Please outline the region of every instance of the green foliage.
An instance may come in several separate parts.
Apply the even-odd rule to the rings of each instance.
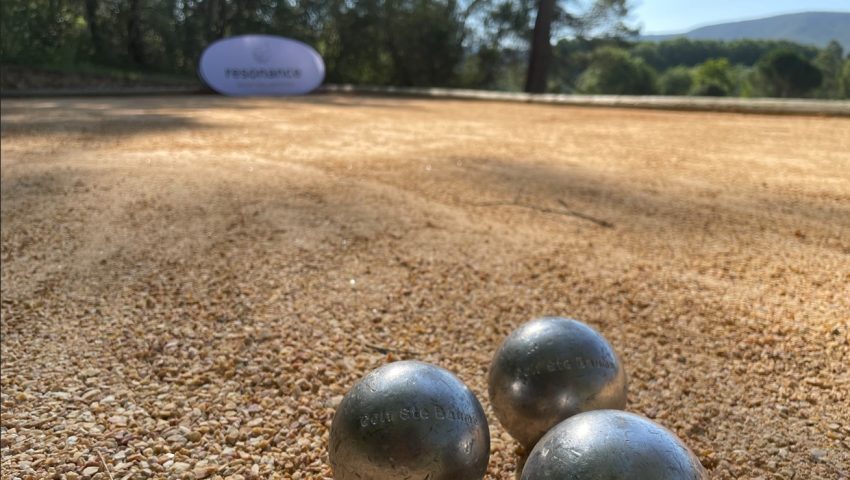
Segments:
[[[393,67],[389,82],[396,85],[426,86],[435,85],[452,85],[456,83],[458,67],[464,53],[462,43],[464,36],[464,26],[460,18],[456,2],[451,2],[407,0],[398,2],[386,11],[385,29],[388,37],[385,47],[391,58]],[[388,6],[396,2],[387,2]]]
[[[329,13],[329,22],[325,25],[327,40],[325,48],[320,48],[328,66],[328,80],[333,82],[409,86],[453,85],[458,82],[460,63],[464,56],[463,42],[465,31],[464,24],[456,3],[450,1],[380,0],[362,0],[349,3],[341,3]]]
[[[665,95],[687,95],[692,89],[694,82],[693,76],[690,69],[686,67],[680,66],[669,69],[659,76],[658,83],[658,89],[660,94]]]
[[[68,0],[3,0],[0,4],[0,28],[3,32],[0,36],[0,61],[27,64],[69,64],[79,60],[79,53],[85,37],[85,24],[81,16],[81,10],[76,2]]]
[[[841,89],[841,85],[843,57],[843,47],[833,40],[825,49],[821,50],[815,58],[813,64],[820,70],[823,75],[823,81],[816,94],[819,98],[840,98],[842,94]]]
[[[623,94],[642,95],[655,93],[655,72],[643,60],[634,57],[626,50],[614,47],[603,47],[594,51],[587,69],[580,77],[578,83],[579,90],[584,93],[601,94]]]
[[[691,67],[699,65],[713,58],[725,58],[733,65],[738,64],[752,66],[766,53],[778,49],[786,49],[791,50],[809,59],[813,58],[818,52],[817,47],[805,46],[783,41],[765,40],[738,40],[730,41],[692,40],[682,37],[660,42],[641,42],[636,44],[632,50],[633,54],[641,58],[658,71],[663,71],[676,66],[686,66]]]
[[[810,62],[795,52],[787,50],[776,50],[767,54],[758,62],[757,69],[763,87],[768,96],[785,97],[801,97],[821,84],[823,79],[822,73]]]
[[[552,50],[552,62],[551,73],[548,85],[548,90],[557,93],[571,93],[575,92],[579,77],[586,70],[590,63],[595,50],[605,46],[621,47],[623,45],[608,39],[565,39],[558,42]]]
[[[527,41],[533,30],[537,2],[528,0],[498,0],[494,2],[484,2],[482,17],[480,22],[482,43],[494,48],[504,47],[505,42]]]
[[[841,80],[840,85],[841,93],[841,97],[846,99],[850,99],[850,57],[844,61],[841,73]]]
[[[691,93],[695,95],[706,96],[728,96],[732,93],[735,86],[733,80],[733,75],[731,66],[728,59],[724,58],[710,59],[698,66],[694,70],[694,82]]]
[[[489,46],[484,46],[466,58],[462,64],[462,73],[459,85],[465,88],[472,88],[509,91],[516,91],[522,89],[527,67],[527,59],[524,52],[506,49],[500,49]]]

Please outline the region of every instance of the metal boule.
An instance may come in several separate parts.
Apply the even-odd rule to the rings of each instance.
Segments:
[[[377,480],[409,478],[427,478],[433,480],[475,480],[483,478],[489,461],[489,428],[482,406],[469,388],[449,371],[433,365],[416,361],[400,361],[385,365],[367,374],[344,397],[335,413],[330,432],[329,458],[336,480],[361,479]]]
[[[579,321],[561,317],[543,317],[524,324],[511,333],[494,356],[489,373],[489,398],[497,417],[508,433],[529,450],[552,427],[568,417],[587,411],[601,409],[622,409],[626,407],[627,391],[627,377],[621,361],[615,351],[600,333]]]
[[[698,459],[672,432],[644,417],[631,413],[615,410],[598,410],[579,414],[563,421],[543,436],[531,452],[522,471],[521,480],[583,480],[594,479],[617,480],[706,480],[708,476]]]

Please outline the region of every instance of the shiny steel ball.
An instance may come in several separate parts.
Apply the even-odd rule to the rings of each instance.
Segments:
[[[559,317],[543,317],[524,324],[510,334],[494,356],[489,374],[489,397],[495,413],[503,426],[520,444],[529,449],[552,427],[567,418],[582,412],[599,409],[622,409],[626,407],[627,377],[621,361],[609,343],[594,329],[576,320]]]
[[[358,382],[344,397],[335,414],[330,431],[329,459],[337,480],[360,479],[378,480],[412,478],[437,480],[482,479],[489,461],[489,429],[484,412],[478,400],[465,384],[445,369],[417,361],[400,361],[385,365],[371,372]]]
[[[557,425],[540,440],[531,452],[522,471],[521,480],[704,480],[709,477],[697,458],[672,432],[644,417],[631,413],[615,410],[597,410],[576,415]]]

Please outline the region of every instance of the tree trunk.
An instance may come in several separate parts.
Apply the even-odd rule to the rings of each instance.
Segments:
[[[104,60],[104,51],[103,40],[97,18],[98,0],[85,0],[85,16],[88,26],[94,50],[94,56],[96,60]]]
[[[195,62],[197,58],[198,49],[196,34],[196,30],[197,23],[193,15],[193,11],[189,6],[189,2],[182,1],[182,13],[183,23],[180,31],[182,32],[183,54],[180,59],[181,61],[181,69],[184,71],[190,71],[196,68]]]
[[[133,63],[139,65],[145,65],[145,58],[143,36],[143,32],[141,23],[142,9],[142,0],[130,0],[130,14],[128,20],[128,55]]]
[[[227,27],[231,19],[228,16],[228,6],[227,2],[222,1],[219,5],[219,10],[217,18],[218,19],[218,23],[216,27],[216,40],[224,37],[226,32]]]
[[[217,34],[216,36],[217,28],[216,15],[219,11],[218,6],[218,2],[215,0],[205,0],[204,5],[206,10],[205,21],[206,21],[205,28],[205,38],[207,43],[210,43],[216,40]]]
[[[530,54],[530,58],[525,87],[525,91],[529,93],[543,93],[545,90],[548,70],[551,54],[551,46],[550,42],[551,28],[554,16],[555,0],[540,0],[533,33]]]

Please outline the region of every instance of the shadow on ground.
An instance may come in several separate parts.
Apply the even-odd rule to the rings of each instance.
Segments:
[[[30,137],[58,134],[81,134],[108,137],[123,137],[153,132],[167,132],[182,129],[201,129],[210,127],[188,113],[208,109],[225,108],[242,111],[254,108],[251,103],[223,97],[203,96],[185,96],[187,97],[123,98],[14,100],[4,100],[2,104],[2,134],[3,138]],[[31,119],[34,112],[38,113],[38,120]]]
[[[620,177],[604,176],[576,165],[561,166],[503,159],[464,160],[462,174],[447,175],[443,180],[462,183],[463,187],[454,190],[462,194],[455,199],[457,203],[477,208],[508,208],[534,210],[544,214],[567,215],[586,220],[598,219],[614,226],[651,231],[663,230],[667,236],[676,232],[691,234],[700,229],[710,233],[749,231],[759,228],[791,230],[785,232],[814,227],[833,234],[850,229],[850,203],[824,202],[801,195],[790,196],[782,192],[760,191],[714,191],[682,192],[682,185],[673,185],[668,189],[658,189],[627,182]],[[760,226],[753,224],[754,219],[767,216],[773,221]],[[843,251],[850,251],[850,245],[844,245]]]

